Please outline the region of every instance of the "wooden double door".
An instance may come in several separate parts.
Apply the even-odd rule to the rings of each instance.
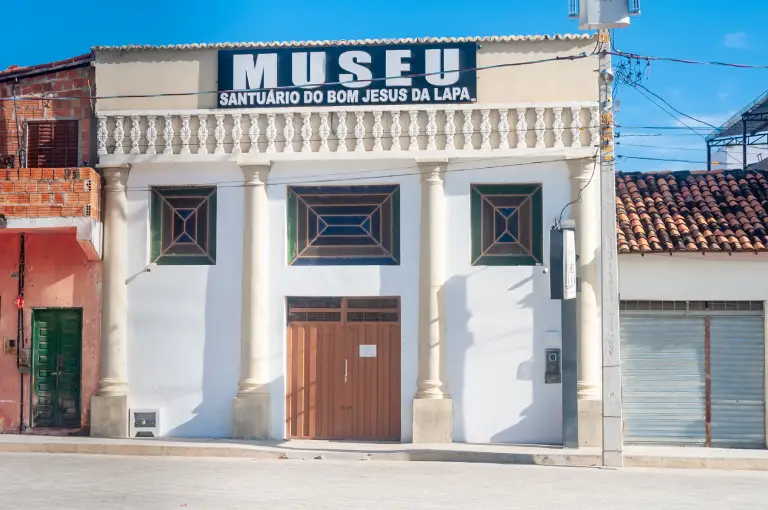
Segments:
[[[400,361],[401,354],[400,309],[398,298],[288,298],[287,354],[286,435],[290,438],[400,441],[401,426]]]
[[[34,415],[33,427],[44,428],[77,428],[81,426],[81,368],[82,346],[82,310],[78,308],[68,308],[57,309],[33,309],[32,319],[33,331],[33,384],[34,392],[33,411]]]

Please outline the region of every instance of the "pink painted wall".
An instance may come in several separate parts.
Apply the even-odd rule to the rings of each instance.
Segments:
[[[82,365],[81,425],[87,428],[91,398],[97,390],[100,338],[101,292],[101,263],[88,261],[77,241],[74,232],[60,233],[27,233],[25,241],[26,263],[24,316],[24,328],[25,346],[31,345],[31,321],[32,309],[38,307],[77,307],[83,309],[83,342]],[[18,271],[19,251],[19,233],[0,233],[0,339],[17,337],[17,309],[14,302],[17,296],[18,280],[11,277],[11,273]],[[5,354],[0,348],[0,433],[19,431],[20,397],[20,380],[15,354]],[[29,376],[25,376],[24,423],[28,426],[29,416]]]

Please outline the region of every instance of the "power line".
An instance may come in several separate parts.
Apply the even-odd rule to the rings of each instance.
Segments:
[[[281,179],[268,178],[265,186],[286,185],[310,185],[327,183],[357,181],[421,175],[420,171],[410,171],[398,173],[385,173],[390,171],[403,170],[411,170],[412,166],[403,167],[383,168],[363,171],[341,172],[333,174],[324,173],[313,176],[299,176],[298,181],[296,177],[288,177]],[[464,172],[469,171],[537,165],[552,165],[554,161],[533,161],[529,162],[500,164],[481,166],[474,166],[466,168],[447,168],[445,173]],[[192,189],[202,186],[216,186],[220,188],[240,188],[245,187],[245,181],[234,180],[230,181],[220,181],[178,186],[172,187],[184,189]],[[133,187],[127,186],[119,192],[128,191],[151,191],[152,187]],[[59,192],[25,192],[26,195],[51,195]],[[468,163],[486,161],[487,158],[466,160],[461,163]],[[345,176],[340,178],[325,179],[321,177],[331,175]],[[364,176],[359,174],[379,174],[380,175]],[[596,154],[590,158],[596,160]]]
[[[246,93],[291,90],[305,90],[309,88],[313,89],[338,85],[344,85],[352,83],[368,83],[384,81],[390,79],[413,78],[425,77],[450,73],[460,73],[539,64],[545,63],[577,60],[587,58],[595,54],[594,49],[592,54],[583,53],[576,55],[557,56],[548,58],[519,62],[511,62],[467,68],[462,68],[455,71],[441,71],[426,73],[421,73],[374,78],[363,80],[350,80],[331,82],[314,85],[288,85],[269,88],[262,88],[243,90],[225,90],[148,94],[94,96],[40,97],[25,96],[21,97],[0,97],[0,100],[76,100],[89,99],[93,100],[110,99],[145,98],[191,96],[225,93]]]
[[[694,121],[708,126],[714,129],[718,129],[717,127],[709,123],[696,118],[689,115],[679,110],[673,106],[667,101],[662,97],[650,90],[646,87],[640,83],[634,85],[641,88],[664,103],[664,104],[677,113],[689,119]]]
[[[615,51],[608,52],[609,54],[626,58],[650,61],[666,61],[679,63],[703,65],[722,66],[749,69],[768,69],[768,65],[757,65],[733,63],[716,61],[701,61],[668,57],[640,55],[640,54],[623,52],[614,50]]]
[[[561,210],[555,223],[555,228],[558,229],[561,227],[562,219],[563,214],[569,206],[580,202],[584,191],[592,182],[596,172],[596,170],[599,165],[597,157],[600,152],[598,148],[593,157],[594,161],[592,171],[588,180],[579,190],[576,198],[564,205],[564,206]]]
[[[684,122],[678,117],[673,113],[669,111],[644,92],[641,88],[634,87],[635,92],[636,91],[655,105],[660,109],[669,115],[678,122],[703,139],[706,140],[706,136],[700,133],[695,129]],[[736,158],[727,151],[725,151],[726,156],[741,164]],[[698,163],[697,161],[692,163]]]
[[[690,127],[678,126],[633,126],[629,125],[617,124],[617,128],[632,129],[647,129],[670,130],[676,130],[691,129]],[[693,128],[696,129],[705,129],[703,128]]]
[[[706,162],[690,160],[680,159],[660,158],[648,157],[634,156],[630,156],[618,155],[617,158],[624,159],[646,160],[650,161],[673,162],[680,162],[698,164],[706,164]]]
[[[643,148],[664,149],[674,150],[691,151],[700,152],[706,149],[698,149],[687,147],[689,148],[681,147],[664,146],[656,145],[647,145],[641,144],[625,143],[617,142],[616,145],[620,145],[624,147],[639,147]]]
[[[691,133],[617,133],[617,138],[634,137],[665,137],[663,138],[672,137],[681,137],[700,136],[699,134]]]

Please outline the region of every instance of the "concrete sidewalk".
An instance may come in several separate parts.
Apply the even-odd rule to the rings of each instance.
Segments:
[[[601,453],[599,449],[586,449],[570,450],[557,447],[525,446],[495,444],[491,445],[459,443],[430,445],[399,443],[366,443],[298,440],[271,442],[241,441],[226,439],[104,439],[85,437],[61,437],[0,434],[0,452],[29,453],[67,453],[148,456],[218,457],[261,459],[319,459],[358,461],[424,461],[543,465],[569,467],[601,467]],[[697,448],[656,447],[625,447],[625,467],[745,470],[768,471],[768,450],[736,450]]]

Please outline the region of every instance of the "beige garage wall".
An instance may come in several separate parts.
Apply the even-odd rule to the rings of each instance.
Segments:
[[[165,94],[213,91],[217,90],[217,50],[212,49],[168,50],[96,50],[96,83],[98,96],[115,96]],[[483,103],[598,101],[597,74],[597,56],[584,59],[478,71],[478,102]],[[514,62],[521,62],[591,52],[595,46],[594,38],[576,40],[522,41],[495,43],[480,43],[477,62],[479,67]],[[138,98],[110,98],[97,100],[98,111],[117,110],[148,110],[203,109],[216,108],[216,94]]]

